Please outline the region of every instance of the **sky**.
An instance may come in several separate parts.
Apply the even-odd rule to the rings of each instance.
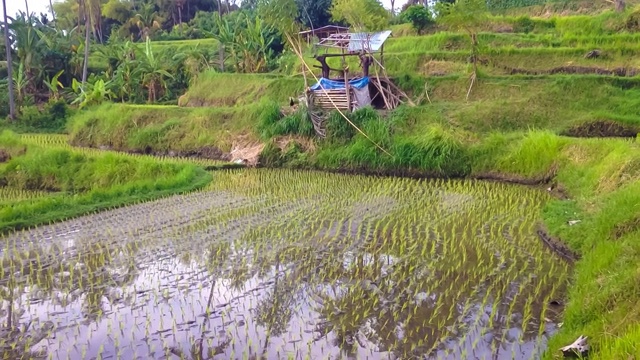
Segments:
[[[28,0],[29,10],[30,12],[35,13],[39,15],[41,12],[46,13],[50,12],[49,7],[49,0]],[[7,12],[9,16],[14,16],[20,11],[26,11],[25,2],[24,0],[5,0],[7,7]],[[0,16],[4,16],[3,9],[0,3]],[[51,18],[51,16],[48,17]]]
[[[46,13],[50,13],[49,6],[49,0],[28,0],[29,7],[29,11],[33,13],[40,14],[41,12]],[[9,16],[15,16],[20,10],[25,11],[25,0],[6,0],[7,10]],[[408,1],[406,0],[396,0],[395,7],[398,9]],[[382,0],[383,5],[388,8],[390,8],[390,0]],[[0,4],[0,16],[3,16],[3,10]]]

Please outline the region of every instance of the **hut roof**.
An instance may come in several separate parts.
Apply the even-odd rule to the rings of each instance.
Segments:
[[[320,41],[316,46],[341,49],[350,52],[366,52],[371,53],[380,51],[384,43],[392,34],[391,30],[381,31],[383,32],[371,33],[342,33],[332,34]]]

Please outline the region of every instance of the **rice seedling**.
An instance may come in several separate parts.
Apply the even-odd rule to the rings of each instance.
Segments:
[[[475,181],[415,180],[341,175],[283,170],[233,170],[217,172],[215,181],[201,191],[107,211],[56,224],[29,229],[1,237],[0,294],[16,316],[0,312],[0,319],[14,329],[32,321],[31,330],[48,321],[55,325],[39,342],[24,344],[13,338],[5,341],[25,351],[44,351],[53,358],[168,357],[195,359],[218,356],[222,358],[334,358],[348,355],[359,358],[462,357],[515,354],[528,358],[540,356],[561,309],[551,309],[550,300],[562,296],[570,267],[550,253],[537,238],[534,230],[538,212],[549,196],[542,191],[511,185]]]

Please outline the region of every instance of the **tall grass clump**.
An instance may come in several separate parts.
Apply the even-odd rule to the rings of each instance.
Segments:
[[[283,116],[279,106],[276,102],[267,102],[262,105],[258,111],[260,120],[257,129],[263,139],[269,139],[276,136],[289,135],[313,136],[315,134],[312,121],[309,116],[308,110],[305,106],[301,106],[293,113]]]
[[[374,122],[380,120],[380,116],[372,107],[366,107],[357,110],[347,115],[351,123],[348,122],[339,112],[335,111],[330,114],[326,122],[327,139],[334,141],[347,141],[352,139],[358,132],[354,126],[354,125],[362,130],[364,124],[371,121]]]
[[[396,140],[392,149],[394,157],[394,165],[398,167],[408,167],[434,173],[438,175],[456,177],[468,175],[471,169],[470,164],[470,159],[467,150],[461,142],[448,132],[441,127],[434,125],[429,128],[427,132],[416,138],[400,138]]]
[[[517,141],[510,152],[498,162],[498,166],[501,170],[509,173],[518,174],[530,178],[534,178],[551,174],[558,163],[564,142],[560,137],[549,131],[535,131],[531,130],[518,143]]]
[[[20,137],[15,133],[9,130],[3,130],[0,134],[0,150],[5,153],[9,156],[15,156],[24,153],[26,150],[26,146],[20,141]]]

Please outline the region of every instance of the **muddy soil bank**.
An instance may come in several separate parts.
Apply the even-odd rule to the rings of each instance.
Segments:
[[[549,69],[531,70],[530,69],[514,68],[506,66],[501,67],[510,75],[547,75],[566,74],[589,75],[598,75],[624,77],[633,77],[640,74],[640,69],[619,67],[611,69],[609,69],[598,67],[569,65],[565,66],[560,66]]]
[[[550,235],[546,227],[542,224],[538,224],[536,232],[541,241],[550,249],[564,259],[572,263],[580,260],[581,256],[577,253],[572,250],[565,244],[559,239]]]
[[[586,138],[606,138],[610,137],[621,138],[635,138],[638,134],[640,132],[638,128],[634,126],[622,124],[609,120],[597,120],[599,121],[590,122],[574,126],[562,132],[560,135],[564,136]]]

